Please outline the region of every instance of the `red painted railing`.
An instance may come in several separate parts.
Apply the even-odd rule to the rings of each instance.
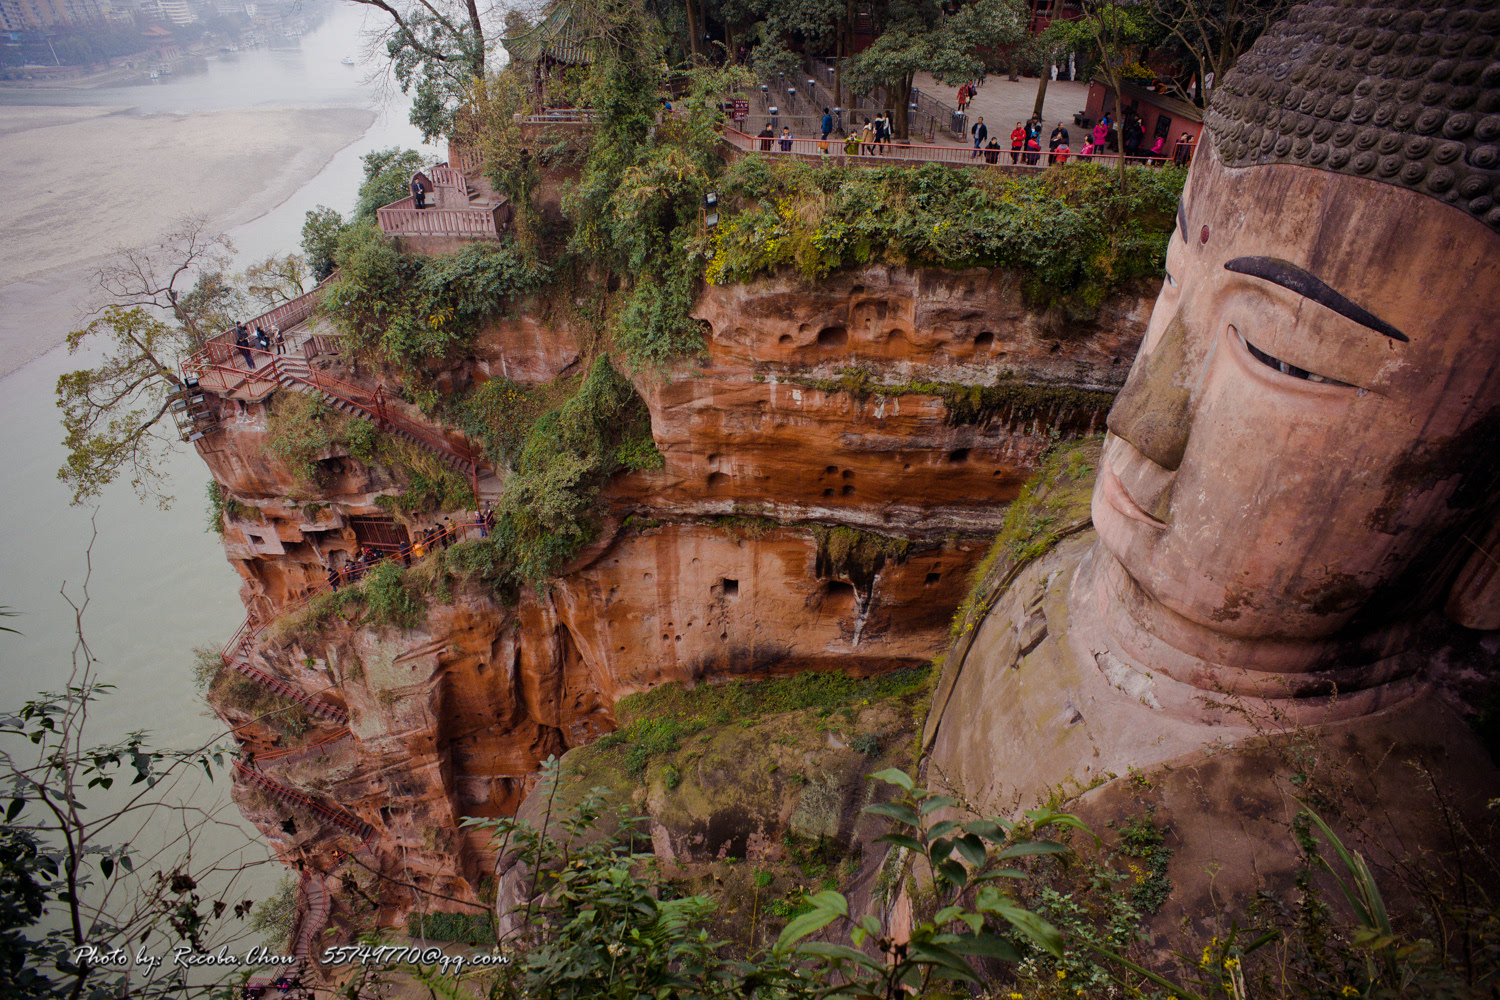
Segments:
[[[302,968],[312,964],[313,945],[327,923],[330,909],[330,899],[323,875],[304,871],[299,881],[299,902],[297,927],[292,938],[294,956]]]
[[[345,725],[318,740],[304,746],[287,748],[276,748],[254,751],[254,762],[258,764],[273,761],[289,761],[290,759],[310,755],[332,744],[339,742],[352,736],[352,731]]]
[[[1077,152],[1061,153],[1014,151],[1008,148],[975,150],[972,146],[945,146],[895,142],[880,144],[858,143],[858,153],[846,152],[846,140],[834,134],[826,142],[816,138],[791,138],[752,136],[728,126],[724,129],[724,140],[738,151],[836,160],[847,163],[868,162],[894,163],[933,162],[982,167],[991,167],[1017,171],[1047,169],[1054,159],[1057,163],[1090,162],[1114,166],[1122,153],[1100,153],[1085,155]],[[1162,167],[1170,162],[1170,157],[1127,157],[1127,162]],[[990,162],[989,155],[995,155],[995,163]]]
[[[288,804],[300,807],[329,822],[367,841],[374,835],[375,829],[372,825],[344,812],[329,807],[317,802],[300,792],[269,777],[262,772],[238,760],[234,763],[236,775],[245,781],[275,796]]]
[[[326,702],[290,683],[253,666],[243,659],[235,658],[224,661],[228,667],[248,677],[282,696],[302,704],[313,712],[347,725],[349,719],[347,711],[333,704]]]
[[[449,146],[449,164],[465,174],[472,174],[480,172],[483,168],[483,157],[480,151],[456,144],[450,139]]]
[[[464,191],[468,189],[467,181],[462,171],[446,164],[439,164],[427,172],[435,185],[442,187],[449,187]]]
[[[311,290],[243,323],[252,334],[258,326],[271,337],[273,328],[279,328],[284,335],[293,327],[304,322],[313,314],[317,301],[329,283],[325,281]],[[204,347],[183,362],[182,367],[185,371],[192,365],[204,362],[222,363],[231,356],[228,352],[235,348],[235,328],[230,328],[207,341]]]
[[[473,478],[484,465],[478,452],[464,444],[458,445],[431,429],[401,416],[381,384],[372,390],[340,379],[309,366],[303,358],[246,347],[232,347],[227,353],[231,355],[223,362],[199,360],[196,356],[183,364],[183,371],[199,377],[200,385],[228,392],[240,387],[264,387],[268,392],[288,379],[311,387],[333,401],[342,402],[362,411],[362,415],[384,429],[402,433],[428,449],[456,459],[465,473]],[[240,368],[235,362],[233,354],[248,355],[254,367]]]

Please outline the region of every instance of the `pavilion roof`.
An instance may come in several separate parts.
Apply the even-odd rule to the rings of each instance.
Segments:
[[[516,35],[503,38],[502,43],[513,59],[526,62],[535,62],[544,58],[554,62],[570,65],[583,65],[590,62],[592,44],[583,25],[584,5],[580,0],[558,0],[549,13],[533,28]]]

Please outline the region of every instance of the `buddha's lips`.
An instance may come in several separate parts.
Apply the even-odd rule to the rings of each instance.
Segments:
[[[1112,507],[1125,516],[1158,529],[1165,529],[1168,525],[1148,514],[1132,500],[1107,460],[1100,462],[1100,475],[1104,498]]]

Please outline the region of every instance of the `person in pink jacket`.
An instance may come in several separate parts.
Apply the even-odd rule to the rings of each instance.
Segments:
[[[1164,153],[1166,138],[1160,135],[1156,140],[1151,149],[1152,165],[1157,166],[1163,165],[1165,161],[1165,153]]]

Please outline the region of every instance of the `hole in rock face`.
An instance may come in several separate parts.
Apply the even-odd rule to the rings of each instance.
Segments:
[[[727,578],[723,578],[721,582],[723,594],[727,597],[737,597],[739,594],[739,582],[735,579]]]
[[[937,584],[941,578],[941,574],[936,572],[931,572],[926,574],[925,583],[928,587]]]
[[[831,497],[835,495],[835,492],[833,488],[828,488],[823,491],[822,495],[825,497]]]
[[[993,332],[982,332],[975,336],[974,341],[974,346],[978,349],[987,349],[993,345],[994,339]]]
[[[845,485],[840,492],[845,496],[850,496],[854,495],[856,491],[854,485]]]
[[[853,599],[855,595],[855,591],[853,585],[843,581],[834,580],[828,582],[826,592],[827,596],[837,598],[848,598]]]
[[[712,472],[707,479],[707,486],[711,490],[727,487],[730,478],[727,474],[720,472]]]
[[[852,470],[846,469],[840,474],[844,480],[851,480],[854,478],[854,474]]]
[[[825,474],[831,475],[836,474],[838,470],[837,466],[831,465],[825,466]]]
[[[793,343],[793,337],[789,334],[784,334],[779,337],[778,342],[783,345],[787,345]]]
[[[842,326],[834,326],[821,329],[817,336],[817,341],[820,347],[838,347],[846,345],[848,341],[848,333],[846,328]]]
[[[954,450],[949,453],[948,458],[949,462],[954,463],[962,463],[967,461],[969,457],[969,449],[964,448]]]
[[[903,471],[910,471],[912,467],[910,463],[906,463],[903,467]]]

